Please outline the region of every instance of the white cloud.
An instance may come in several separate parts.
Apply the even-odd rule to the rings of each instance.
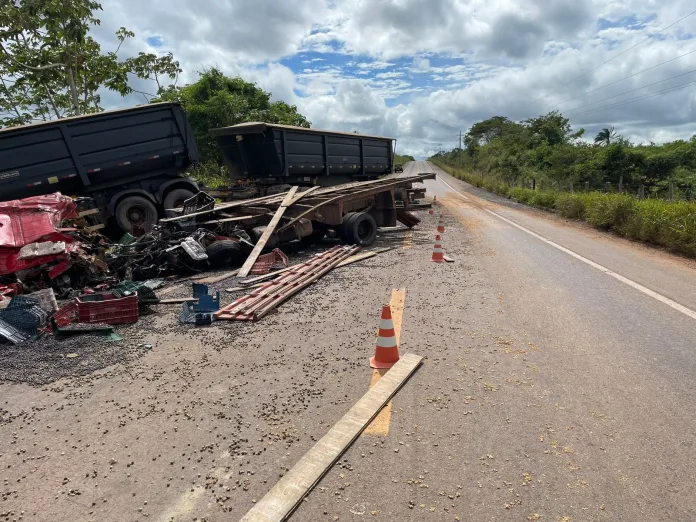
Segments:
[[[694,10],[691,1],[657,2],[653,0],[326,0],[283,2],[279,0],[221,0],[194,5],[184,0],[103,0],[102,25],[96,33],[107,51],[116,46],[112,33],[123,24],[139,36],[124,47],[123,53],[172,51],[184,68],[183,82],[195,81],[196,71],[215,64],[229,74],[239,74],[273,93],[273,98],[296,104],[316,126],[399,137],[399,150],[423,156],[441,143],[448,149],[456,143],[455,134],[482,119],[501,114],[519,120],[556,108],[567,111],[573,125],[586,127],[589,134],[608,124],[637,141],[662,141],[696,134],[696,94],[689,88],[638,102],[585,114],[585,112],[695,79],[687,76],[605,102],[599,100],[696,68],[696,53],[590,94],[583,93],[684,53],[696,45],[696,37],[688,33],[696,24],[695,15],[598,69],[591,69]],[[123,99],[109,93],[108,102],[114,106],[144,102],[140,94]],[[159,37],[157,48],[147,44],[147,37]],[[155,88],[139,81],[139,90],[150,91]]]

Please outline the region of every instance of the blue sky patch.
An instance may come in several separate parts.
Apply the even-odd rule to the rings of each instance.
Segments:
[[[158,48],[163,46],[164,44],[163,39],[158,35],[155,36],[147,37],[146,41],[150,46]]]

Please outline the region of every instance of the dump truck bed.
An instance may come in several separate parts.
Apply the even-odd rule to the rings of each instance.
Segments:
[[[136,181],[161,174],[182,172],[190,165],[198,160],[198,151],[190,126],[180,105],[175,103],[161,103],[121,110],[104,112],[0,130],[0,200],[18,199],[60,191],[66,194],[83,194],[111,185]]]
[[[393,138],[328,131],[281,125],[252,122],[211,130],[223,154],[232,179],[250,179],[259,184],[295,183],[330,186],[354,180],[370,180],[392,172],[393,162]]]

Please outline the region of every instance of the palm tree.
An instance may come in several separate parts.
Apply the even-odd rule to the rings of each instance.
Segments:
[[[597,135],[594,140],[595,144],[603,144],[607,146],[617,137],[617,133],[615,131],[614,126],[609,128],[605,128],[600,131]]]

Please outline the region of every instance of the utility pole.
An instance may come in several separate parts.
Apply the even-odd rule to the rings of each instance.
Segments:
[[[459,167],[461,170],[462,166],[462,133],[461,129],[459,135],[458,150],[458,159]]]

